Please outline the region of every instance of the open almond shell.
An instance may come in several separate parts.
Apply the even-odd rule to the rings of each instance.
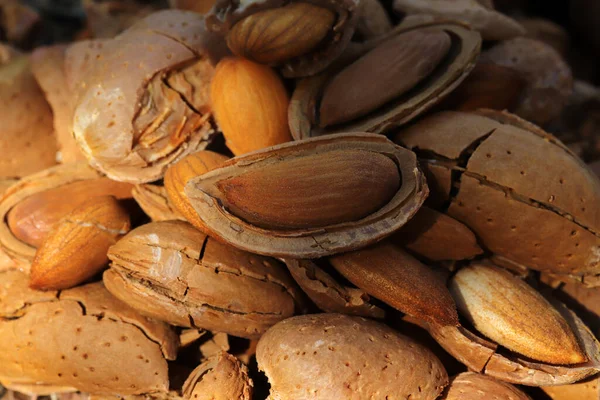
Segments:
[[[358,48],[352,48],[337,62],[321,74],[299,81],[293,94],[288,111],[289,124],[293,138],[298,140],[330,133],[357,131],[384,133],[395,127],[405,124],[425,112],[440,101],[463,81],[474,67],[480,51],[481,39],[479,33],[460,23],[438,20],[428,21],[412,20],[400,24],[389,33],[371,41]],[[435,28],[446,32],[450,37],[452,42],[450,50],[444,59],[429,76],[412,89],[367,115],[348,122],[320,129],[318,111],[323,91],[331,79],[346,66],[388,39],[414,30]]]

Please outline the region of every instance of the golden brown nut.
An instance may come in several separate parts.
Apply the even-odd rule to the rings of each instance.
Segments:
[[[309,394],[310,398],[329,399],[355,399],[385,397],[436,399],[448,382],[446,371],[435,355],[422,345],[382,324],[358,317],[352,317],[339,314],[318,314],[291,318],[283,321],[268,330],[259,341],[257,349],[257,359],[259,367],[266,374],[271,386],[271,397],[283,400],[300,399]]]

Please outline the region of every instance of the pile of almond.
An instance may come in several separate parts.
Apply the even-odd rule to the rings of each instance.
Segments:
[[[137,1],[83,2],[88,21],[72,42],[23,51],[43,15],[15,1],[0,4],[0,32],[10,43],[0,44],[0,324],[0,399],[23,399],[50,396],[64,400],[153,399],[193,400],[480,399],[600,400],[600,95],[598,67],[600,56],[600,10],[585,12],[586,2],[572,1],[569,30],[549,19],[525,17],[534,8],[524,1],[459,0],[365,0],[171,1],[172,9]]]

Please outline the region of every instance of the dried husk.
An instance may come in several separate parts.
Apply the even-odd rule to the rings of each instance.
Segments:
[[[468,226],[475,234],[484,248],[511,261],[537,270],[577,276],[592,275],[598,273],[600,260],[598,253],[600,225],[600,208],[595,206],[600,199],[600,180],[560,141],[535,126],[511,114],[489,110],[476,114],[449,112],[438,113],[398,133],[396,141],[419,151],[421,165],[430,179],[433,197],[443,199],[442,211]]]
[[[446,392],[441,400],[531,400],[531,398],[520,390],[509,384],[492,378],[487,376],[471,372],[464,372],[452,378]]]
[[[136,202],[149,217],[153,221],[180,220],[184,220],[184,218],[178,211],[171,202],[167,194],[167,190],[164,186],[153,184],[139,184],[134,187],[132,191],[132,195]]]
[[[225,352],[220,352],[204,362],[193,371],[183,385],[183,397],[187,399],[208,400],[251,400],[253,392],[253,383],[248,374],[248,368],[233,356]]]
[[[316,305],[324,312],[346,314],[378,319],[384,318],[385,314],[384,310],[370,302],[370,297],[366,292],[362,290],[335,279],[326,269],[322,268],[314,262],[310,260],[302,260],[286,259],[285,262],[292,276],[301,288]]]
[[[331,133],[358,131],[363,132],[384,133],[395,127],[405,124],[423,113],[440,101],[453,90],[467,77],[474,66],[480,51],[481,38],[478,33],[459,23],[434,20],[429,21],[411,20],[400,24],[387,34],[366,43],[358,49],[348,53],[344,58],[319,75],[299,81],[293,94],[288,112],[289,123],[292,135],[296,140]],[[450,36],[452,43],[448,54],[429,76],[412,89],[367,115],[348,122],[325,128],[319,128],[320,123],[318,112],[323,91],[332,78],[345,67],[369,51],[391,38],[420,29],[430,29],[441,30]]]
[[[279,321],[291,316],[302,307],[303,299],[302,294],[283,266],[275,260],[241,251],[215,241],[183,221],[166,221],[147,224],[133,230],[109,250],[108,257],[112,261],[111,268],[104,273],[104,282],[111,293],[143,314],[178,326],[208,329],[248,338],[258,337],[269,327]]]
[[[214,63],[225,53],[212,35],[205,31],[203,16],[194,13],[176,10],[167,10],[150,15],[114,39],[79,42],[68,47],[66,60],[67,80],[77,95],[73,124],[74,136],[90,164],[113,179],[135,183],[149,182],[161,178],[169,164],[175,162],[190,153],[203,149],[208,143],[214,131],[210,118],[211,114],[208,95],[210,81],[214,72]]]
[[[0,379],[18,385],[36,385],[40,383],[94,393],[120,395],[143,394],[168,390],[167,359],[175,359],[177,351],[179,337],[165,324],[147,319],[110,295],[100,282],[60,292],[34,292],[27,288],[27,276],[17,271],[3,273],[0,295],[13,300],[7,306],[3,306],[0,315]]]
[[[417,166],[414,154],[400,147],[393,146],[384,136],[359,133],[352,133],[316,138],[279,145],[227,161],[223,166],[187,182],[185,192],[197,214],[212,236],[243,250],[265,255],[301,259],[316,258],[362,247],[380,240],[394,232],[414,215],[423,202],[428,192],[424,177]],[[322,226],[297,229],[289,228],[266,229],[246,221],[234,214],[223,205],[222,193],[218,187],[220,182],[230,178],[242,177],[249,172],[265,173],[284,166],[286,162],[301,162],[306,157],[318,157],[322,164],[313,165],[309,176],[300,175],[292,184],[297,185],[301,183],[308,185],[316,178],[326,173],[336,173],[335,179],[338,184],[357,178],[350,172],[336,166],[332,172],[327,164],[325,155],[332,154],[343,155],[345,151],[351,152],[353,159],[359,160],[366,155],[370,156],[381,154],[392,160],[398,169],[401,179],[401,184],[398,190],[385,205],[361,219]],[[319,193],[301,193],[283,201],[293,202],[311,200],[324,193],[328,188],[318,188]],[[319,207],[333,204],[319,203],[312,215],[321,215]],[[271,199],[262,199],[259,203],[265,207]],[[355,198],[349,198],[346,205],[350,206]],[[253,187],[260,194],[262,185]],[[281,196],[292,195],[285,191]],[[374,187],[368,194],[379,189]],[[339,197],[345,193],[334,193]]]
[[[334,26],[324,42],[313,51],[286,61],[281,66],[281,72],[285,77],[292,78],[315,75],[323,70],[343,53],[353,36],[361,11],[359,0],[335,0],[327,2],[320,0],[309,0],[303,2],[326,8],[335,13],[337,18]],[[253,0],[242,4],[233,0],[217,0],[213,9],[207,17],[207,29],[225,36],[235,24],[246,17],[261,11],[282,7],[286,2],[282,0],[275,0],[261,1]]]
[[[87,181],[102,178],[102,175],[85,163],[72,163],[53,167],[29,176],[25,177],[9,188],[0,199],[0,216],[3,222],[0,226],[0,250],[17,263],[17,267],[28,273],[31,262],[35,256],[36,248],[18,239],[10,229],[7,222],[7,214],[22,201],[35,194],[41,193],[49,189],[55,189],[74,182]],[[130,197],[131,185],[123,183],[115,182],[113,188],[108,192],[102,194],[112,194],[120,198],[126,198]]]
[[[488,7],[477,0],[455,0],[451,1],[443,0],[394,0],[393,6],[395,10],[410,15],[415,15],[426,14],[464,22],[470,25],[475,29],[480,31],[484,40],[505,40],[525,34],[525,30],[519,23],[508,16],[496,11],[492,8]]]
[[[383,324],[359,317],[353,317],[340,314],[318,314],[290,318],[272,327],[259,341],[256,354],[259,369],[265,372],[271,386],[271,399],[294,399],[305,398],[307,393],[313,398],[340,399],[386,398],[384,397],[436,399],[448,382],[447,374],[442,364],[429,349]]]
[[[447,215],[428,207],[422,206],[412,219],[407,222],[402,228],[389,238],[392,242],[403,247],[416,254],[432,261],[459,260],[470,259],[483,253],[474,234],[467,226]]]

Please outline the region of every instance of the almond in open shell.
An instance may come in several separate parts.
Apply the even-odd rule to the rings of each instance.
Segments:
[[[291,258],[315,258],[361,247],[380,240],[394,232],[415,214],[428,193],[424,177],[416,163],[414,153],[393,144],[381,134],[348,133],[293,142],[275,146],[229,160],[220,167],[188,181],[185,192],[198,217],[212,236],[243,250],[266,255]]]
[[[481,38],[478,33],[459,23],[434,21],[409,21],[399,25],[387,34],[363,44],[360,48],[347,53],[343,58],[319,75],[299,81],[293,94],[288,112],[291,133],[296,140],[329,133],[357,131],[383,133],[408,122],[424,112],[440,101],[466,78],[474,66],[480,51]]]

